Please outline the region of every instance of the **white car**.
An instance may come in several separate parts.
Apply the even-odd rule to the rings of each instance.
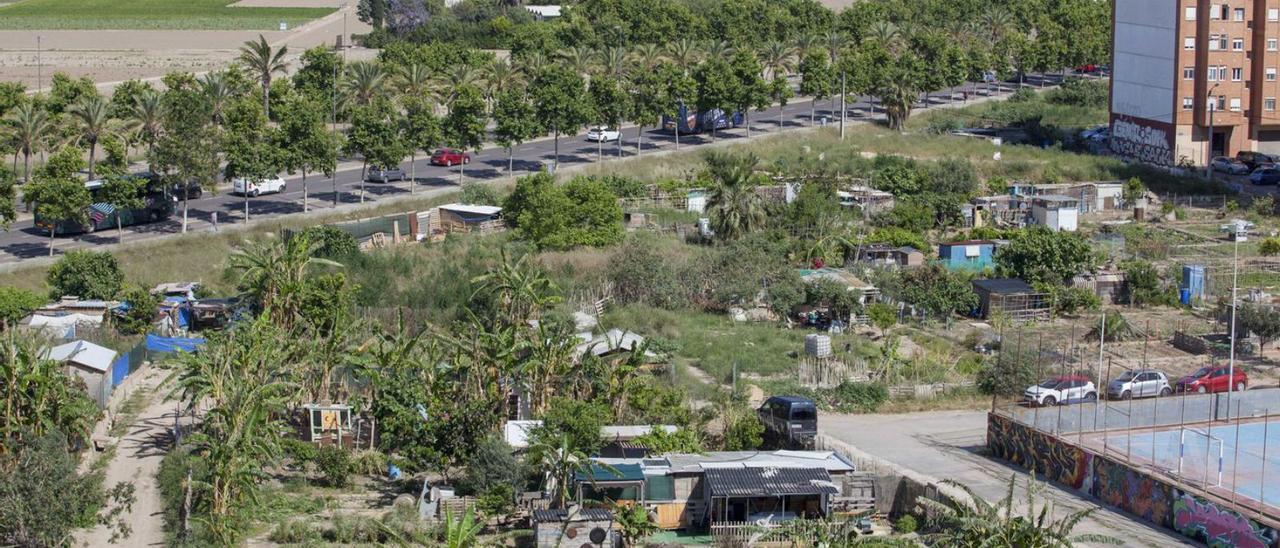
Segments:
[[[1060,404],[1083,402],[1095,402],[1098,397],[1097,389],[1089,379],[1083,376],[1071,375],[1067,376],[1057,376],[1046,379],[1038,384],[1030,387],[1024,392],[1024,401],[1033,405],[1052,406]]]
[[[243,178],[233,178],[233,194],[246,195],[255,197],[261,194],[278,193],[283,193],[286,189],[286,182],[279,176],[268,179],[259,181],[248,181]]]
[[[593,127],[588,130],[586,136],[586,140],[594,142],[611,142],[619,140],[621,138],[621,134],[619,130],[611,128]]]

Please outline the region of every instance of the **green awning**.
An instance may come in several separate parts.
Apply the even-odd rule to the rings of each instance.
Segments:
[[[590,476],[582,472],[575,473],[575,479],[580,482],[643,482],[645,478],[640,464],[620,464],[607,467],[593,463],[591,467]]]

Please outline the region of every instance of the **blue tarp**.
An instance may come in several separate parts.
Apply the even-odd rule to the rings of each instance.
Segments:
[[[146,342],[147,350],[151,352],[168,353],[179,351],[194,352],[197,348],[205,343],[205,339],[199,338],[163,337],[151,334],[146,335]]]
[[[117,386],[123,382],[130,372],[130,352],[119,355],[112,365],[111,374],[112,378],[111,387]]]

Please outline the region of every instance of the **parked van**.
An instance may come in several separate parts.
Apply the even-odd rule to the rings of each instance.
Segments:
[[[758,410],[758,415],[765,427],[766,442],[774,441],[779,445],[790,447],[811,447],[817,432],[817,406],[811,399],[794,396],[774,396],[767,399]]]

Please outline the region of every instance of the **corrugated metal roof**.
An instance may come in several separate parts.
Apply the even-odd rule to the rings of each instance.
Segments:
[[[1024,281],[1019,279],[1011,278],[1000,278],[998,279],[985,279],[973,280],[972,284],[976,287],[992,293],[1001,294],[1027,294],[1035,292],[1034,288]]]
[[[826,470],[819,468],[745,468],[732,467],[728,468],[705,468],[705,477],[712,496],[746,497],[792,495],[836,494],[839,492]]]
[[[583,508],[572,511],[572,516],[569,511],[563,509],[549,510],[533,510],[533,518],[535,522],[554,522],[577,521],[612,521],[613,516],[610,510],[599,508]]]
[[[116,351],[95,344],[87,341],[78,340],[51,348],[46,353],[46,358],[58,362],[73,362],[93,369],[100,372],[105,372],[109,370],[117,355]]]

